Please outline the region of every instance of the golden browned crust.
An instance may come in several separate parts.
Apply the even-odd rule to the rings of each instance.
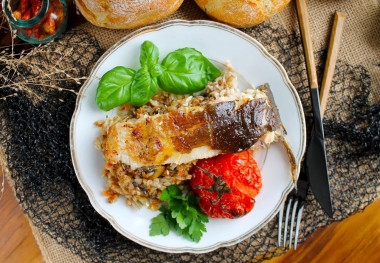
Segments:
[[[126,29],[133,28],[145,25],[166,17],[175,12],[179,8],[183,1],[184,0],[75,0],[76,5],[82,14],[88,21],[97,26],[118,29]]]
[[[211,17],[216,20],[220,21],[239,28],[246,27],[250,27],[254,25],[258,24],[264,21],[276,13],[282,10],[291,0],[194,0],[199,6],[204,11]]]

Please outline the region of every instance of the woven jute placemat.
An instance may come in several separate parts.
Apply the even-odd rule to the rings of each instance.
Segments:
[[[24,76],[17,81],[33,80],[28,88],[21,87],[0,89],[0,115],[2,127],[0,139],[3,150],[1,158],[5,172],[23,209],[27,215],[46,262],[205,262],[216,261],[231,262],[270,258],[285,252],[276,248],[277,224],[275,219],[250,238],[236,245],[200,255],[183,254],[179,255],[162,253],[142,247],[120,235],[99,215],[95,212],[77,181],[71,163],[68,137],[70,120],[75,104],[76,94],[84,77],[88,75],[93,65],[104,51],[133,30],[112,30],[101,28],[85,23],[78,30],[67,32],[62,39],[38,48],[25,59],[26,63],[19,65],[13,70]],[[329,219],[323,212],[311,193],[308,194],[300,235],[301,242],[317,228],[345,218],[368,205],[379,196],[379,153],[380,51],[380,8],[378,0],[353,0],[339,1],[316,0],[308,2],[318,75],[322,75],[334,10],[344,11],[348,15],[336,70],[324,121],[331,191],[335,213],[333,219]],[[308,126],[311,127],[311,109],[306,71],[294,2],[289,4],[283,11],[262,24],[242,31],[254,37],[266,47],[271,54],[283,64],[303,103]],[[209,19],[192,0],[185,0],[180,9],[168,18],[159,22],[174,19]],[[50,72],[47,77],[41,76],[41,72]],[[65,81],[68,73],[71,81]],[[50,88],[43,87],[47,83]]]

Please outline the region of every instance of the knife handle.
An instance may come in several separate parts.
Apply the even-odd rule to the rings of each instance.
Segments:
[[[298,15],[299,19],[301,32],[306,60],[307,69],[309,81],[309,85],[311,89],[318,89],[318,82],[315,64],[313,50],[313,46],[311,37],[311,33],[309,21],[309,17],[306,4],[306,0],[296,0],[297,10]]]
[[[346,14],[338,11],[335,14],[333,27],[332,30],[331,35],[328,52],[327,59],[325,67],[323,79],[320,92],[320,102],[321,118],[323,119],[324,114],[327,103],[328,97],[335,70],[336,62],[338,54],[340,42],[342,37],[344,24],[346,16]]]

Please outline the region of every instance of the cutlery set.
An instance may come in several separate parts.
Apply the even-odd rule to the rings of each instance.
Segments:
[[[344,21],[347,15],[336,11],[333,25],[326,64],[320,94],[318,91],[318,82],[314,58],[310,28],[309,21],[309,16],[307,11],[306,0],[297,0],[296,2],[305,55],[309,84],[313,115],[313,128],[311,137],[307,150],[304,163],[297,183],[297,187],[290,193],[286,202],[286,210],[285,214],[283,247],[288,243],[289,249],[292,245],[294,221],[296,217],[296,222],[294,238],[294,248],[296,250],[299,231],[306,195],[310,186],[316,199],[328,216],[332,218],[333,214],[330,192],[323,127],[323,116],[327,104],[327,100],[334,73],[339,46],[343,31]],[[285,205],[280,210],[279,214],[278,231],[278,246],[281,246],[282,223]],[[293,206],[291,216],[289,232],[289,237],[287,240],[288,224],[292,202]]]

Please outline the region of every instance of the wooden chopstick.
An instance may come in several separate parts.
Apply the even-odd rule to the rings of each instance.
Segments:
[[[346,16],[346,14],[338,11],[335,14],[333,27],[332,30],[331,35],[328,52],[327,59],[325,67],[323,79],[320,92],[320,105],[321,117],[323,120],[324,113],[326,108],[328,97],[335,70],[336,62],[343,31],[344,24]]]
[[[309,81],[309,85],[311,89],[318,89],[318,82],[315,64],[313,50],[309,20],[309,17],[306,4],[306,0],[296,0],[297,10],[299,20],[305,54]]]

